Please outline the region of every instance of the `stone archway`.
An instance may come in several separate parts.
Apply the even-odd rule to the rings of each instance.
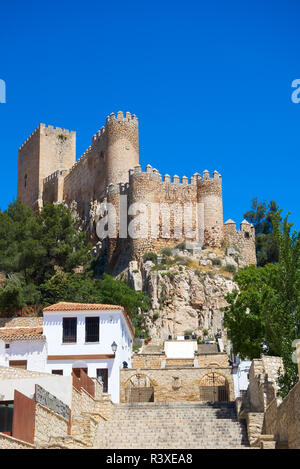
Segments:
[[[200,401],[215,402],[225,401],[229,401],[229,386],[228,381],[225,376],[216,372],[212,371],[206,374],[200,381],[199,386]]]
[[[141,373],[137,373],[127,380],[125,391],[125,396],[126,402],[130,403],[137,402],[154,402],[154,388],[152,383],[150,379],[147,375]]]

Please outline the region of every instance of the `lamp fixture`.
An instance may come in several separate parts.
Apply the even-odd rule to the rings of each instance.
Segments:
[[[112,350],[114,354],[116,353],[118,345],[117,347],[117,344],[115,342],[115,340],[111,345]]]

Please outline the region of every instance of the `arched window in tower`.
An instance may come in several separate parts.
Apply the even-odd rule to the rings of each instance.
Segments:
[[[27,174],[25,174],[24,179],[24,186],[26,189],[27,185]]]

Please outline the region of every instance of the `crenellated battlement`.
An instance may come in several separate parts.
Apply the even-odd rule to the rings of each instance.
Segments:
[[[137,123],[138,121],[138,119],[136,115],[129,112],[125,112],[125,117],[123,111],[119,111],[118,110],[117,115],[115,113],[111,113],[106,119],[106,123],[115,122],[113,121],[126,122]]]
[[[190,177],[190,181],[187,176],[182,176],[180,181],[179,175],[175,175],[171,178],[169,174],[162,176],[157,169],[148,164],[143,173],[141,165],[137,165],[132,169],[129,170],[129,180],[138,175],[148,176],[155,179],[168,184],[181,185],[196,185],[200,181],[204,181],[208,180],[220,183],[222,179],[220,174],[216,171],[213,172],[211,177],[209,171],[205,170],[202,176],[199,173],[195,173]]]
[[[102,126],[100,130],[97,133],[93,135],[92,140],[92,144],[96,143],[103,139],[105,135],[105,126]]]
[[[50,135],[54,135],[58,136],[62,135],[66,137],[77,134],[75,133],[77,132],[66,129],[64,129],[59,127],[55,127],[51,125],[47,125],[42,123],[40,123],[31,134],[23,143],[19,148],[19,150],[21,150],[36,137],[42,135],[48,136]]]
[[[66,177],[68,170],[57,170],[42,180],[44,185],[48,183],[52,182],[57,179],[59,178],[57,177],[63,176],[61,177]]]
[[[45,124],[39,124],[30,135],[23,143],[19,148],[19,151],[23,149],[27,144],[33,140],[33,138],[40,134],[40,129],[44,126],[45,128]]]

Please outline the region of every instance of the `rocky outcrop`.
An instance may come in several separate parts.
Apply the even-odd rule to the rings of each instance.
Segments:
[[[121,274],[126,276],[130,286],[137,290],[144,290],[151,298],[151,309],[147,316],[147,325],[150,336],[154,339],[167,339],[170,334],[173,338],[188,332],[197,334],[200,338],[213,339],[216,333],[221,331],[226,346],[226,333],[223,327],[223,314],[221,310],[226,304],[225,296],[236,287],[233,281],[234,272],[243,265],[239,260],[239,254],[237,250],[230,248],[225,251],[217,250],[205,250],[195,253],[188,251],[173,250],[171,255],[159,255],[157,262],[146,260],[139,264],[135,261],[130,263],[128,269]]]

